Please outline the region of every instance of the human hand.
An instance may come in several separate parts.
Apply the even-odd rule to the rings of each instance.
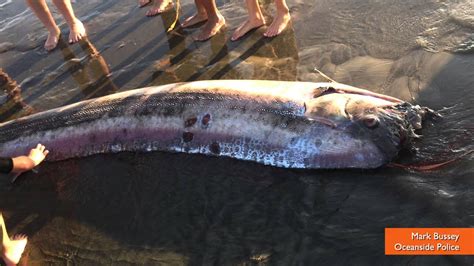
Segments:
[[[36,147],[36,148],[30,150],[28,157],[34,162],[34,166],[36,166],[40,164],[45,158],[49,152],[50,151],[46,150],[44,145],[40,144],[39,143]]]

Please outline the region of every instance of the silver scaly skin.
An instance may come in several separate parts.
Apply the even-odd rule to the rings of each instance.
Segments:
[[[0,156],[14,156],[23,154],[38,143],[44,144],[50,151],[49,160],[60,160],[94,154],[127,151],[161,151],[195,153],[217,156],[225,156],[279,167],[296,168],[376,168],[392,160],[409,140],[416,136],[413,130],[421,128],[421,121],[427,109],[412,105],[395,98],[337,83],[323,83],[241,80],[219,80],[171,84],[128,91],[69,105],[0,124]]]

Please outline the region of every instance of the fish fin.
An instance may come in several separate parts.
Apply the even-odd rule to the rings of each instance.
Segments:
[[[13,184],[21,174],[22,173],[14,173],[10,175],[11,177],[10,183]]]
[[[442,162],[430,164],[409,165],[405,165],[396,163],[390,163],[387,165],[388,167],[405,169],[410,170],[412,170],[422,172],[426,172],[436,170],[440,168],[450,164],[474,152],[474,150],[471,150],[455,158]]]
[[[322,124],[326,125],[332,128],[336,128],[337,126],[337,124],[333,121],[329,119],[322,117],[314,116],[316,117],[308,117],[308,120],[318,122]]]
[[[318,72],[321,76],[334,83],[338,83],[338,82],[329,77],[321,71],[319,70],[315,67],[313,69]]]

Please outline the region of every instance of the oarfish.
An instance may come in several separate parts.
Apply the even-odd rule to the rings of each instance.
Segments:
[[[44,144],[51,151],[47,159],[53,161],[102,153],[158,151],[179,152],[231,157],[236,159],[252,161],[267,165],[290,168],[375,168],[390,162],[416,135],[414,131],[420,129],[422,120],[427,109],[389,96],[379,94],[338,83],[323,83],[245,80],[217,80],[179,83],[133,90],[84,101],[39,113],[0,124],[0,156],[14,156],[24,154],[38,143]]]

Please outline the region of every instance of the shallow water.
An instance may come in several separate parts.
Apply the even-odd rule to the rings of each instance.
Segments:
[[[472,265],[473,257],[453,256],[438,257],[422,256],[385,257],[384,244],[384,227],[470,227],[474,226],[473,155],[466,156],[437,171],[422,173],[385,167],[370,171],[300,171],[280,169],[228,159],[179,154],[153,153],[140,154],[122,153],[43,164],[37,173],[27,173],[11,186],[4,176],[0,182],[0,204],[11,232],[24,232],[31,236],[23,260],[31,264],[205,264],[295,264],[302,265],[351,264]],[[77,15],[84,21],[89,33],[89,41],[70,46],[65,43],[49,55],[41,48],[46,35],[41,25],[21,1],[0,0],[0,67],[21,85],[23,103],[38,111],[137,87],[203,79],[254,79],[327,81],[313,70],[318,69],[337,81],[402,98],[440,111],[444,117],[425,125],[422,139],[416,143],[419,153],[400,157],[399,161],[408,164],[431,163],[451,159],[473,149],[474,110],[472,106],[474,98],[474,6],[471,0],[457,1],[418,0],[414,1],[346,0],[288,1],[293,19],[292,27],[279,37],[270,40],[262,37],[263,27],[238,42],[229,42],[230,34],[246,16],[242,1],[218,1],[218,5],[228,23],[227,31],[203,43],[194,43],[191,37],[198,29],[182,30],[166,33],[176,14],[172,11],[152,19],[144,17],[145,9],[137,9],[135,1],[78,1],[74,6]],[[25,114],[20,111],[9,112],[5,103],[0,110],[2,121]],[[182,2],[181,19],[193,12],[192,1],[186,0]],[[275,10],[270,1],[263,1],[268,21]],[[63,24],[64,41],[68,33]]]

